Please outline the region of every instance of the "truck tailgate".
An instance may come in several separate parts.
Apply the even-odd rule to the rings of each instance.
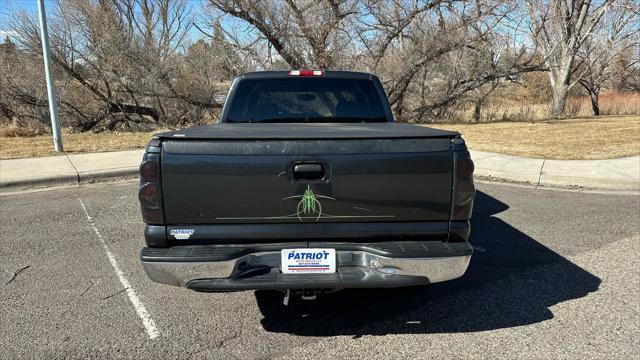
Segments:
[[[353,138],[336,136],[332,138],[294,138],[285,139],[250,137],[244,139],[208,138],[173,136],[163,141],[161,162],[163,198],[166,224],[170,225],[183,224],[253,224],[316,222],[320,223],[369,222],[448,221],[451,212],[452,165],[451,136],[400,136]]]

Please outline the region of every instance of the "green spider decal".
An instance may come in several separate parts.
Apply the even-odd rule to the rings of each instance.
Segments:
[[[296,212],[288,215],[270,216],[240,217],[218,217],[217,220],[285,220],[293,218],[297,218],[301,222],[305,219],[312,219],[317,221],[321,218],[326,219],[357,219],[380,218],[394,218],[396,215],[356,214],[340,215],[323,213],[322,206],[320,199],[336,200],[335,198],[327,196],[315,194],[309,184],[303,194],[290,196],[282,198],[282,200],[299,199],[296,209]]]
[[[308,184],[306,191],[301,195],[296,195],[283,198],[282,200],[293,199],[300,199],[297,205],[296,213],[292,215],[296,215],[301,222],[302,220],[301,215],[308,216],[312,216],[316,215],[316,222],[322,215],[322,205],[318,199],[324,199],[337,200],[331,197],[320,195],[316,195]]]

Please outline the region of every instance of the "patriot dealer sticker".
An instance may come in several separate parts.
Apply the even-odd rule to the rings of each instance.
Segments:
[[[312,249],[302,248],[300,249],[285,249],[281,250],[281,269],[283,273],[336,273],[336,254],[335,249]]]

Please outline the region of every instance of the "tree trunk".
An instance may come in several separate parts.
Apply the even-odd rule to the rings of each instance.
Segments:
[[[483,99],[478,99],[480,100],[476,100],[474,108],[474,117],[473,115],[474,122],[479,122],[481,118],[481,111],[483,103]]]
[[[403,118],[402,110],[403,104],[403,99],[401,98],[395,105],[392,109],[394,116],[394,120],[397,122],[402,122],[402,116]],[[416,121],[419,121],[419,119],[416,119]]]
[[[600,115],[599,100],[599,92],[595,90],[590,90],[589,93],[591,101],[592,111],[592,115],[596,116]]]
[[[565,111],[567,99],[570,90],[571,70],[573,62],[573,55],[567,52],[563,52],[559,68],[555,69],[552,68],[549,74],[550,84],[553,90],[553,102],[551,108],[551,118],[561,118],[565,116]]]
[[[568,85],[561,83],[563,84],[556,84],[553,88],[554,95],[553,100],[551,111],[551,116],[554,118],[562,118],[565,114],[565,110],[566,102],[568,94]]]

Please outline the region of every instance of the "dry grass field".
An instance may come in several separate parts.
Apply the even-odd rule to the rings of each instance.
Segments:
[[[153,133],[139,132],[119,132],[93,133],[89,132],[85,133],[72,133],[63,129],[63,142],[65,153],[99,152],[138,149],[144,148]],[[51,156],[60,155],[53,150],[53,142],[50,134],[40,135],[28,137],[13,137],[2,136],[2,131],[0,131],[0,159],[6,159],[32,157]]]
[[[640,116],[601,116],[599,117],[584,117],[562,120],[527,122],[504,122],[469,124],[431,124],[427,126],[458,131],[462,133],[470,148],[519,156],[555,159],[602,159],[628,156],[640,154]],[[64,152],[72,153],[110,151],[139,149],[145,146],[152,134],[147,132],[75,133],[63,131]],[[0,159],[5,159],[57,155],[53,150],[51,135],[19,136],[14,129],[0,129]]]
[[[602,159],[624,157],[640,154],[640,116],[602,116],[598,117],[586,117],[562,120],[531,122],[505,122],[470,124],[436,124],[428,126],[437,128],[454,130],[460,132],[471,149],[528,157],[554,159]]]
[[[548,103],[537,103],[518,94],[518,91],[522,91],[522,86],[512,89],[514,93],[503,93],[492,95],[482,109],[480,122],[519,121],[543,121],[550,118],[550,109]],[[601,115],[640,115],[640,93],[629,93],[606,91],[600,95],[600,107]],[[567,117],[572,118],[591,117],[591,106],[590,99],[586,96],[569,97],[566,105]],[[473,107],[470,105],[465,108],[454,112],[450,118],[467,123],[473,116]]]

